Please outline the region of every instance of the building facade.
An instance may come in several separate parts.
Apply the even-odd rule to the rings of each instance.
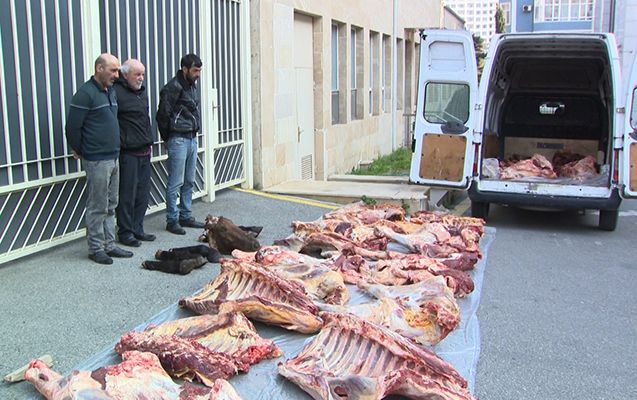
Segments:
[[[506,27],[506,32],[512,33],[519,32],[569,31],[592,32],[594,27],[595,6],[596,0],[500,0],[500,6],[504,12]],[[600,8],[597,12],[602,12]]]
[[[466,29],[478,36],[484,39],[485,43],[488,43],[495,32],[495,13],[498,0],[446,0],[445,4],[461,17],[465,20]]]
[[[409,114],[413,112],[416,99],[419,30],[423,28],[438,28],[444,26],[443,8],[439,0],[404,0],[400,1],[372,0],[333,1],[255,0],[251,2],[253,175],[255,188],[265,188],[289,180],[324,180],[333,174],[347,173],[364,161],[386,154],[403,144]]]

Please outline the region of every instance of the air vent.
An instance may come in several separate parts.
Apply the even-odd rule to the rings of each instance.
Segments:
[[[301,179],[304,180],[313,180],[314,176],[313,175],[313,158],[311,154],[306,156],[302,157],[301,162]]]

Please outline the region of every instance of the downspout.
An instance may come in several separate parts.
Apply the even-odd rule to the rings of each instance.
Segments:
[[[393,0],[393,10],[392,33],[393,40],[392,41],[392,53],[391,55],[392,61],[391,102],[391,138],[392,144],[391,148],[393,153],[396,146],[396,140],[397,122],[396,118],[397,106],[397,53],[396,45],[397,39],[397,0]]]
[[[241,105],[243,113],[244,141],[244,168],[245,180],[241,188],[253,189],[254,185],[254,156],[253,141],[252,84],[251,51],[251,38],[250,1],[242,1],[240,4],[241,13],[240,22],[242,57],[241,75],[243,79],[242,92],[243,104]]]

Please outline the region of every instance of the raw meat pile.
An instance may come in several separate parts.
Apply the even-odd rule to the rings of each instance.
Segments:
[[[262,227],[238,227],[224,218],[208,218],[206,229],[207,240],[223,245],[222,253],[231,253],[233,258],[220,259],[220,272],[196,295],[180,298],[179,305],[201,315],[147,327],[144,331],[124,333],[115,349],[124,362],[94,371],[76,371],[63,378],[35,359],[31,364],[26,376],[47,399],[88,398],[103,399],[239,399],[238,395],[226,380],[239,373],[249,373],[250,366],[263,360],[282,356],[274,341],[260,337],[249,319],[307,334],[317,334],[298,355],[278,364],[279,373],[297,384],[315,399],[369,398],[378,399],[394,394],[416,399],[473,400],[465,381],[453,367],[428,348],[445,339],[460,323],[460,309],[456,298],[472,293],[474,285],[470,272],[482,256],[479,244],[484,232],[484,221],[476,218],[454,216],[447,213],[420,211],[408,217],[401,207],[390,205],[366,205],[359,203],[337,209],[312,222],[292,222],[293,234],[271,246],[259,246],[255,239]],[[361,304],[350,304],[350,289],[346,284],[354,285],[369,298]],[[196,381],[204,385],[175,383],[170,376],[187,381]]]
[[[500,161],[500,179],[505,180],[509,180],[522,179],[530,177],[538,177],[550,179],[563,178],[569,178],[581,181],[595,177],[599,174],[594,156],[584,156],[566,151],[562,152],[556,152],[552,158],[552,162],[542,155],[538,154],[534,154],[531,158],[522,160],[515,157],[509,160]]]

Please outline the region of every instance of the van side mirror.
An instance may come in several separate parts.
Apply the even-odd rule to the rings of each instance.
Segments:
[[[461,134],[467,131],[468,127],[459,122],[452,121],[448,121],[441,126],[441,131],[446,134]]]

